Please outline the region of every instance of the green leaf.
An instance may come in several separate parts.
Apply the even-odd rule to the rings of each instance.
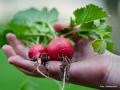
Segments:
[[[116,50],[115,45],[113,42],[107,42],[107,50],[112,51],[110,52],[115,52],[115,48]]]
[[[32,8],[22,11],[18,11],[20,12],[16,13],[12,20],[12,22],[13,22],[20,24],[24,24],[22,25],[26,24],[30,23],[30,24],[39,20],[40,20],[40,11],[34,8]]]
[[[113,42],[112,39],[111,35],[106,35],[103,37],[106,42],[112,43]]]
[[[50,22],[48,23],[52,23],[52,24],[56,22],[58,19],[59,12],[54,8],[50,10],[49,14],[47,14],[48,16],[46,20]]]
[[[98,39],[100,39],[100,35],[96,32],[97,31],[93,29],[93,30],[90,31],[90,36],[89,34],[90,38],[91,38],[95,40]]]
[[[49,11],[47,8],[42,8],[44,9],[40,10],[33,8],[31,8],[24,11],[21,11],[19,12],[14,16],[12,21],[19,24],[26,24],[30,25],[35,22],[39,22],[40,21],[52,24],[56,22],[58,19],[58,14],[59,14],[57,10],[54,8]]]
[[[80,25],[80,29],[85,29],[90,30],[95,28],[94,22],[92,21],[93,22],[84,23]]]
[[[77,31],[78,36],[82,37],[84,39],[89,39],[89,30],[85,29],[80,29],[78,33]]]
[[[100,20],[94,20],[94,22],[93,20],[94,24],[96,27],[100,25]]]
[[[74,12],[75,19],[77,24],[80,24],[92,21],[105,18],[109,16],[103,9],[93,4],[90,4],[85,7],[78,9],[77,8]]]
[[[107,32],[112,32],[112,27],[108,25],[106,25],[108,24],[104,22],[100,22],[100,23],[96,28],[96,30],[103,30]]]
[[[95,40],[92,42],[92,46],[94,50],[94,51],[100,54],[103,54],[105,52],[107,45],[106,47],[106,42],[103,40],[97,39],[99,40]]]
[[[57,10],[54,8],[50,10],[49,10],[46,8],[44,8],[40,10],[33,8],[28,9],[23,11],[18,12],[9,23],[4,26],[0,26],[0,46],[1,46],[7,43],[7,41],[5,37],[8,32],[10,32],[14,33],[17,37],[19,39],[24,43],[29,46],[33,44],[34,43],[35,45],[37,37],[41,37],[40,42],[42,42],[42,38],[44,38],[45,37],[47,42],[45,42],[45,44],[48,43],[51,39],[52,36],[53,38],[56,34],[52,26],[54,25],[52,24],[56,22],[58,18],[58,14],[59,14]],[[50,37],[47,37],[45,36],[49,36]]]
[[[78,31],[77,29],[77,34],[81,37],[85,39],[89,39],[90,34],[91,30],[95,28],[94,23],[92,22],[87,22],[89,23],[84,23],[80,25],[80,29]]]
[[[99,39],[99,36],[98,35],[94,33],[95,34],[91,34],[90,37],[93,39]]]
[[[79,33],[78,35],[83,38],[86,39],[90,38],[87,36],[89,35]]]
[[[75,21],[71,16],[70,21],[70,26],[74,26],[75,25]]]

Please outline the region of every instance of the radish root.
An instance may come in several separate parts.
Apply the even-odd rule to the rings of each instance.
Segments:
[[[70,59],[66,56],[62,55],[61,59],[62,57],[62,63],[60,67],[62,79],[62,85],[56,80],[44,74],[39,68],[42,64],[41,58],[38,58],[36,63],[34,64],[36,67],[37,72],[46,78],[53,81],[59,86],[59,90],[64,90],[65,88],[66,81],[68,81],[69,77],[69,73],[70,63]],[[48,58],[47,56],[46,58]],[[42,56],[41,55],[41,57],[42,57]]]
[[[38,63],[36,66],[38,66],[36,68],[37,72],[46,78],[53,81],[59,86],[59,90],[63,90],[61,89],[62,87],[58,81],[50,77],[49,77],[42,72],[39,68],[40,65],[41,67],[41,58],[38,58],[37,64]]]
[[[62,63],[60,67],[61,73],[61,77],[63,78],[62,81],[62,90],[64,90],[65,86],[65,84],[69,79],[69,72],[70,64],[70,60],[66,55],[65,57],[62,53],[61,60],[62,58]]]
[[[64,70],[63,80],[62,89],[60,90],[64,90],[65,86],[66,78],[66,67]]]

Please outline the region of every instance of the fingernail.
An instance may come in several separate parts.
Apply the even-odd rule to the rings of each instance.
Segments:
[[[17,37],[12,33],[8,33],[6,36],[6,38],[11,37]]]
[[[13,64],[16,58],[16,56],[12,56],[8,58],[8,62],[11,64]]]
[[[12,63],[12,57],[10,57],[9,59],[8,57],[8,61],[11,65]]]
[[[4,50],[10,47],[10,46],[6,44],[7,45],[5,45],[1,48]]]

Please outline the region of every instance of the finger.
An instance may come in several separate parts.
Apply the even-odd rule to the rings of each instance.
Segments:
[[[13,56],[9,58],[8,59],[9,63],[14,65],[27,71],[32,72],[36,69],[35,64],[34,66],[34,62],[30,61],[25,59],[20,56],[16,55],[17,56]]]
[[[60,31],[66,27],[68,26],[68,24],[64,22],[58,22],[56,23],[55,23],[53,27],[54,27],[55,31],[59,32]]]
[[[74,50],[75,51],[74,56],[77,60],[78,58],[78,62],[80,60],[84,60],[84,58],[88,58],[92,56],[96,55],[96,54],[93,50],[91,43],[91,41],[89,40],[81,40],[83,39],[79,40],[79,41],[75,43]]]
[[[11,46],[7,45],[4,45],[2,48],[8,58],[12,56],[15,56],[16,54],[14,50]]]
[[[49,61],[47,65],[46,66],[48,70],[49,76],[55,78],[56,79],[60,79],[60,68],[61,62],[57,61]]]
[[[27,60],[26,60],[20,56],[16,56],[18,55],[14,56],[13,56],[8,59],[9,63],[14,65],[19,69],[25,73],[29,75],[35,76],[39,77],[37,76],[42,76],[36,69],[35,62],[34,62]],[[46,69],[42,64],[39,68],[41,72],[47,75]]]
[[[25,74],[31,76],[39,77],[41,76],[37,73],[30,72],[24,69],[17,67],[18,69],[19,70],[23,72]]]
[[[8,33],[6,37],[7,37],[7,39],[11,46],[15,49],[16,53],[25,58],[28,59],[28,48],[23,45],[16,37],[14,34],[10,33]]]

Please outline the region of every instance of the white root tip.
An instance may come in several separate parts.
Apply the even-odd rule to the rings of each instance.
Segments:
[[[59,90],[62,90],[61,87],[60,83],[56,80],[50,77],[49,77],[39,70],[39,66],[36,67],[38,68],[36,68],[38,73],[39,73],[46,78],[53,81],[59,86]]]
[[[66,83],[65,79],[66,81],[66,66],[64,69],[64,73],[63,80],[62,89],[60,90],[64,90],[65,86],[65,81]]]

